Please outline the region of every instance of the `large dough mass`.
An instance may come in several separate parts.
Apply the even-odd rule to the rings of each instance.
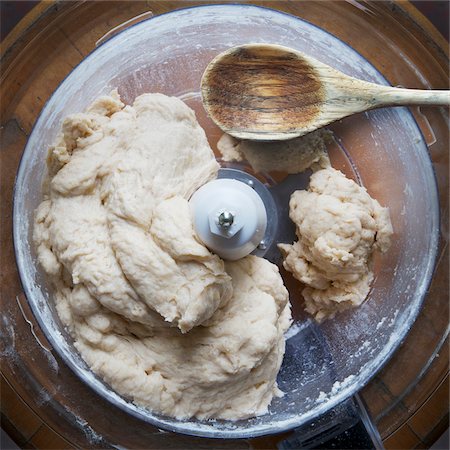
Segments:
[[[117,391],[137,403],[155,411],[180,418],[188,417],[238,419],[265,413],[273,395],[279,394],[276,378],[284,352],[284,334],[290,323],[290,309],[287,292],[276,267],[265,260],[250,256],[236,262],[226,264],[199,242],[193,229],[188,200],[194,191],[217,174],[218,167],[204,133],[191,110],[180,100],[159,94],[145,94],[137,98],[132,106],[124,106],[117,94],[100,98],[84,113],[72,115],[65,120],[57,142],[50,150],[48,158],[49,175],[46,197],[36,212],[34,235],[40,263],[52,278],[58,314],[72,335],[76,346],[91,368]]]

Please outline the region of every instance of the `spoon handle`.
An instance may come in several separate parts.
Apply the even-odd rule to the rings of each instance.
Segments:
[[[327,84],[331,94],[329,98],[341,98],[348,109],[354,108],[354,112],[387,106],[427,105],[446,106],[450,105],[450,90],[424,90],[400,88],[385,86],[352,78],[336,73],[335,77],[329,76]]]
[[[326,79],[327,96],[325,102],[325,107],[320,118],[311,127],[307,129],[307,132],[352,114],[378,108],[388,106],[430,105],[441,106],[450,106],[450,91],[446,90],[421,90],[390,87],[364,81],[343,75],[327,67],[327,71],[322,73],[322,79]]]
[[[444,90],[419,90],[378,86],[373,90],[373,95],[376,107],[384,106],[407,105],[425,105],[448,106],[450,105],[450,91]]]

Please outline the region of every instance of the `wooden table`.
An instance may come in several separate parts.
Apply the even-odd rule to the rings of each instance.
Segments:
[[[23,295],[14,261],[11,215],[14,180],[21,155],[33,125],[45,102],[65,76],[94,48],[97,41],[114,27],[134,17],[150,11],[155,15],[178,8],[204,3],[197,1],[123,1],[119,2],[89,2],[82,4],[71,2],[42,2],[31,11],[10,34],[2,44],[1,127],[1,241],[2,315],[12,319],[7,326],[2,324],[2,400],[1,405],[2,425],[21,447],[28,448],[104,447],[105,443],[92,437],[89,423],[84,428],[70,423],[39,394],[38,387],[24,384],[16,356],[32,358],[36,342],[33,332],[45,346],[45,337],[41,335]],[[443,235],[437,269],[422,312],[411,332],[395,356],[362,392],[387,448],[425,448],[439,436],[448,424],[448,341],[444,332],[448,321],[448,236]],[[371,6],[408,30],[414,39],[402,44],[406,53],[413,54],[421,46],[426,47],[432,56],[432,64],[423,69],[425,80],[410,75],[417,88],[427,81],[435,88],[448,88],[446,43],[427,20],[408,3],[381,2]],[[430,153],[436,165],[444,174],[439,178],[444,225],[448,226],[448,151],[448,128],[438,127],[438,146],[432,143],[432,137],[423,118],[416,116],[430,146]],[[300,16],[313,23],[324,23],[324,4],[320,2],[249,1]],[[374,48],[360,46],[361,37],[340,26],[339,17],[329,14],[326,28],[354,47],[369,59]],[[394,85],[399,84],[407,68],[395,75],[389,60],[380,58],[376,66]],[[245,448],[275,448],[278,437],[262,438],[239,444]],[[379,20],[379,32],[386,36],[392,32],[388,21]],[[175,448],[183,448],[183,440],[172,438]],[[426,115],[439,122],[438,113],[429,111]],[[62,375],[72,381],[73,374],[66,368]],[[204,440],[199,445],[211,446],[212,442]],[[335,3],[326,5],[331,10]],[[423,329],[429,330],[425,337]]]

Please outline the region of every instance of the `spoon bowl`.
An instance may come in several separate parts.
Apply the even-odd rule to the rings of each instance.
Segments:
[[[248,44],[232,48],[220,54],[209,63],[200,82],[204,107],[211,118],[223,131],[237,138],[257,140],[286,140],[301,136],[335,121],[356,113],[383,106],[419,104],[450,105],[450,91],[413,90],[388,87],[362,81],[346,75],[300,52],[284,46],[269,44]]]

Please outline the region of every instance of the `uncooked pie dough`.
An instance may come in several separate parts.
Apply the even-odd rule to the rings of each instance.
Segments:
[[[299,173],[311,168],[313,172],[308,190],[293,192],[290,203],[290,218],[295,223],[298,240],[293,245],[278,244],[284,258],[283,265],[293,276],[306,285],[302,292],[305,302],[305,309],[319,322],[333,317],[340,311],[361,305],[368,295],[373,278],[372,265],[373,250],[388,251],[392,229],[388,208],[382,208],[376,200],[371,198],[365,189],[346,177],[343,173],[332,168],[327,152],[327,144],[331,139],[331,133],[326,130],[318,130],[304,136],[287,141],[271,142],[242,141],[225,134],[219,140],[218,147],[224,161],[247,161],[255,171],[278,171],[290,173]]]
[[[227,134],[223,134],[217,145],[224,161],[229,162],[234,161],[239,162],[246,160],[256,172],[263,172],[278,171],[293,174],[302,172],[312,167],[317,168],[323,168],[328,167],[330,163],[327,152],[327,144],[331,139],[332,134],[328,130],[320,129],[301,137],[285,141],[264,142],[243,140],[239,140]]]
[[[377,200],[371,198],[365,189],[346,177],[342,172],[329,167],[315,172],[311,177],[308,191],[297,191],[292,194],[290,202],[290,217],[296,225],[298,240],[293,245],[279,244],[284,257],[284,267],[307,286],[302,291],[305,300],[306,310],[320,322],[327,318],[333,318],[337,312],[360,305],[365,299],[369,291],[373,276],[371,265],[373,251],[377,249],[384,253],[389,247],[391,236],[393,232],[388,209],[381,207]]]
[[[281,395],[276,382],[285,349],[284,333],[292,323],[288,294],[276,266],[264,259],[253,256],[226,263],[207,249],[198,239],[194,230],[188,200],[197,189],[217,175],[218,165],[193,112],[181,100],[158,94],[144,94],[127,107],[115,92],[96,100],[86,112],[72,115],[64,121],[60,135],[48,155],[48,178],[45,184],[45,198],[36,212],[34,234],[39,262],[52,279],[57,312],[72,336],[76,347],[92,369],[120,394],[151,410],[178,418],[218,418],[235,420],[265,414],[273,396]],[[371,260],[374,249],[384,251],[388,248],[392,229],[388,212],[361,187],[330,166],[325,143],[328,133],[320,131],[283,144],[254,144],[225,137],[218,143],[225,160],[248,160],[256,171],[278,170],[296,173],[313,167],[309,190],[292,193],[289,215],[297,227],[298,241],[292,245],[280,244],[285,267],[307,286],[303,291],[307,311],[319,321],[332,317],[339,311],[359,304],[366,298],[372,279]]]
[[[34,236],[40,263],[53,280],[58,314],[74,339],[75,345],[92,369],[118,392],[151,410],[179,418],[209,418],[240,419],[265,413],[273,395],[279,395],[276,379],[284,353],[284,334],[291,322],[288,294],[276,266],[263,259],[251,256],[226,264],[199,242],[194,231],[188,201],[193,192],[206,182],[216,177],[218,165],[193,112],[180,100],[159,94],[145,94],[137,98],[132,106],[124,106],[117,93],[96,100],[85,113],[75,114],[65,120],[56,144],[49,150],[48,161],[49,174],[45,198],[36,213]]]

